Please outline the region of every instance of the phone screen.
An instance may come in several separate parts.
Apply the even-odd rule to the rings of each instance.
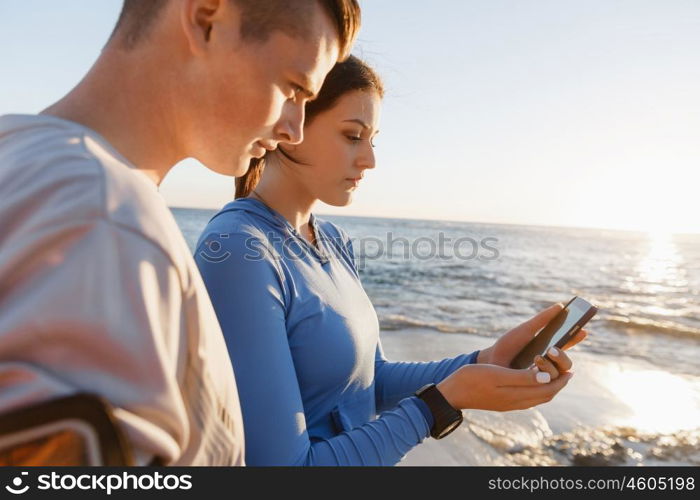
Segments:
[[[578,297],[576,297],[549,323],[545,326],[514,360],[511,366],[515,368],[526,368],[530,366],[537,355],[544,355],[550,347],[557,345],[564,337],[568,337],[573,327],[578,324],[581,326],[598,310],[585,300]]]
[[[584,299],[576,298],[569,306],[560,313],[550,325],[547,325],[547,329],[552,325],[552,331],[551,338],[543,349],[544,353],[551,347],[556,345],[586,313],[592,307]],[[544,328],[540,335],[545,332]]]

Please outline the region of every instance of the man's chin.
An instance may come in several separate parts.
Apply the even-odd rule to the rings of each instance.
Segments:
[[[237,177],[241,177],[247,173],[249,169],[251,160],[252,158],[246,155],[243,159],[233,166],[233,171],[230,175]]]
[[[246,174],[250,168],[251,164],[255,160],[259,159],[249,154],[243,154],[233,166],[235,173],[231,175],[233,175],[236,177],[240,177]]]
[[[251,157],[248,154],[236,160],[223,163],[211,164],[205,165],[211,170],[219,174],[232,177],[241,177],[248,171],[250,164]]]

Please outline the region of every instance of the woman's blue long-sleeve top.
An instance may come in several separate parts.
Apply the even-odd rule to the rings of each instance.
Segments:
[[[305,240],[283,216],[253,198],[242,198],[228,204],[209,222],[197,245],[195,257],[222,328],[235,372],[244,421],[246,464],[251,465],[393,465],[430,434],[433,418],[424,402],[412,395],[425,384],[439,382],[462,365],[475,363],[478,351],[435,362],[390,362],[383,356],[376,313],[361,284],[349,238],[338,226],[312,216],[310,222],[316,234],[317,247]]]

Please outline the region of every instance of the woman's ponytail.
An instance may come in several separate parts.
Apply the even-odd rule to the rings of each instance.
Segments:
[[[261,178],[265,163],[265,157],[260,158],[255,158],[251,159],[249,168],[246,173],[235,180],[235,199],[249,196],[252,191],[256,186]]]

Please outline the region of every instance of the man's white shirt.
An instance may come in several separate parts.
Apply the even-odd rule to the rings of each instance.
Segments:
[[[154,182],[132,165],[95,132],[76,123],[45,115],[9,115],[0,117],[0,413],[73,392],[98,393],[116,407],[116,417],[134,450],[138,464],[148,463],[155,455],[172,465],[244,465],[244,433],[234,375],[219,325],[204,285],[184,239]]]

